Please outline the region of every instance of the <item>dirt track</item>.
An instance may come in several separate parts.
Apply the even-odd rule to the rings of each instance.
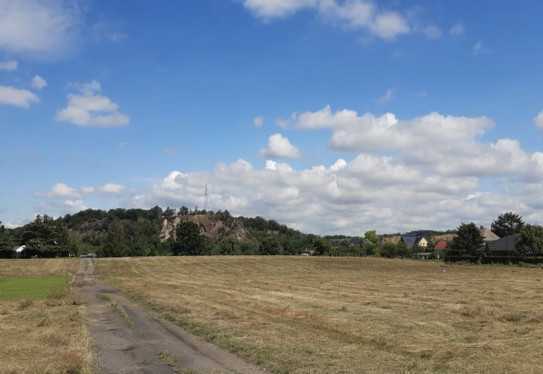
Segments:
[[[87,322],[95,351],[97,372],[104,374],[139,373],[159,374],[174,373],[225,373],[256,374],[265,372],[247,363],[235,356],[201,340],[189,334],[177,326],[158,318],[150,312],[128,300],[117,291],[96,281],[94,259],[81,259],[80,269],[76,277],[74,284],[87,306]]]

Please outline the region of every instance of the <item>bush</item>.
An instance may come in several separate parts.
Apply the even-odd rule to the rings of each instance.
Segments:
[[[381,256],[389,258],[397,257],[399,253],[398,250],[398,245],[391,243],[385,243],[382,247],[380,251]]]
[[[519,240],[517,244],[517,250],[521,256],[537,256],[543,254],[543,227],[539,226],[531,225],[527,225],[522,228],[520,232],[520,236]]]

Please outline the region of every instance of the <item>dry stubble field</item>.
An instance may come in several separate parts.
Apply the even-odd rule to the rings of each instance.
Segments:
[[[57,259],[53,260],[0,260],[0,374],[55,374],[59,373],[74,374],[90,372],[91,361],[88,340],[82,317],[83,307],[74,301],[69,288],[69,280],[79,267],[79,259]]]
[[[496,266],[445,266],[437,263],[366,258],[224,257],[175,258],[105,259],[98,261],[98,271],[101,277],[193,332],[258,364],[279,373],[543,373],[543,269]]]

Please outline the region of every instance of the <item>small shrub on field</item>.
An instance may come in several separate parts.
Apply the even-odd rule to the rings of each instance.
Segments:
[[[43,318],[37,325],[37,327],[46,327],[50,325],[50,323],[51,323],[49,318],[47,317]]]
[[[18,310],[24,310],[28,308],[33,305],[33,304],[32,300],[22,300],[18,305]]]
[[[79,321],[80,317],[80,315],[78,311],[75,311],[70,314],[69,319],[70,321],[75,322]]]
[[[498,318],[500,321],[505,322],[513,322],[513,323],[522,321],[526,318],[525,314],[521,312],[515,312],[511,313],[508,313],[504,314]]]
[[[59,347],[66,346],[67,344],[66,339],[58,334],[52,333],[43,337],[43,342],[45,343],[49,346],[55,347]]]
[[[433,356],[432,351],[425,350],[418,353],[419,358],[425,360],[431,359]]]
[[[459,314],[464,317],[470,318],[474,318],[479,317],[483,314],[483,312],[482,308],[478,307],[463,307],[459,310]]]
[[[389,344],[387,340],[384,336],[378,336],[376,337],[371,339],[371,342],[379,349],[383,350],[387,348]]]

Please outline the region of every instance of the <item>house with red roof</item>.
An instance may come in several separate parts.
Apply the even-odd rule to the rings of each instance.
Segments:
[[[433,249],[442,251],[447,250],[449,245],[447,241],[443,240],[439,240],[441,241],[436,242]]]
[[[449,245],[448,241],[444,240],[440,240],[436,242],[434,246],[435,255],[438,260],[443,257],[444,257],[445,252],[448,250]]]

